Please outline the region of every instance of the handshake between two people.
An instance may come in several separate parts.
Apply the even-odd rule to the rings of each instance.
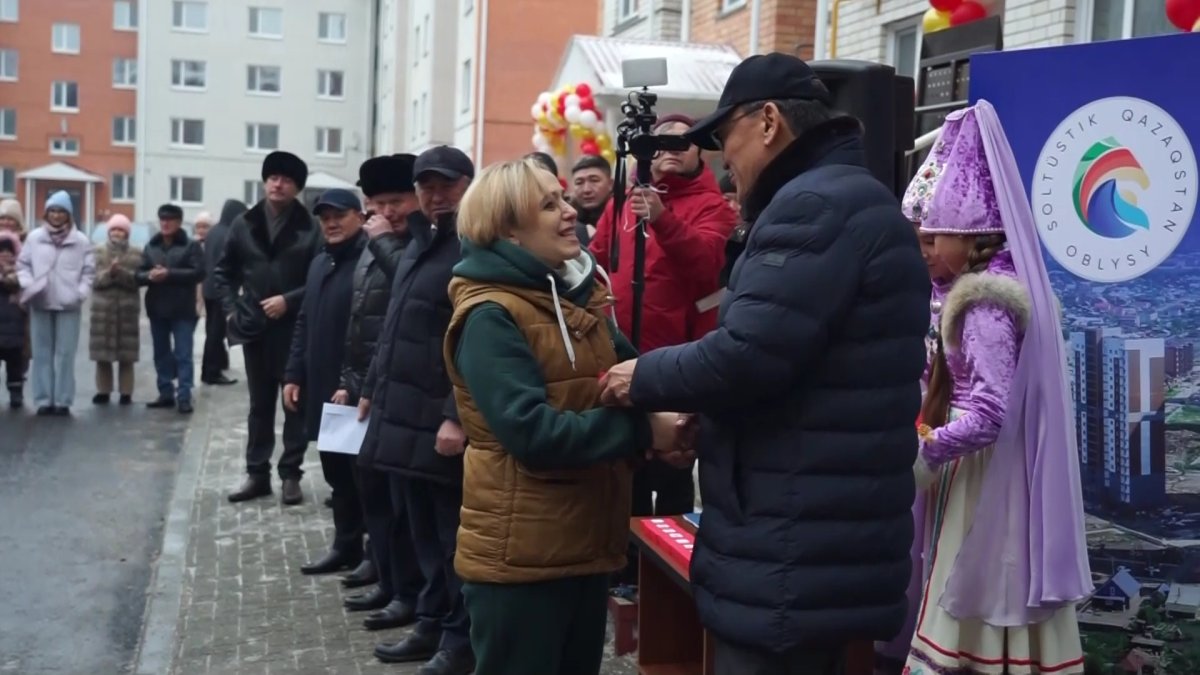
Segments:
[[[695,460],[695,444],[699,420],[692,414],[660,412],[648,414],[652,435],[652,446],[646,453],[646,460],[656,459],[676,468],[686,469],[691,467]],[[636,359],[625,361],[614,366],[601,377],[601,403],[607,406],[631,407],[630,389],[636,364]]]

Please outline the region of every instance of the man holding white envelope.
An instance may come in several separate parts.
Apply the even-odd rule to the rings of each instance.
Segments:
[[[338,388],[353,289],[353,272],[367,240],[362,230],[364,219],[360,199],[350,190],[334,189],[324,192],[312,210],[319,220],[324,240],[323,248],[310,264],[303,299],[297,319],[284,378],[283,400],[286,408],[303,411],[307,440],[317,441],[324,404],[332,399]],[[335,537],[329,552],[322,559],[300,567],[303,574],[326,574],[356,567],[363,559],[363,518],[358,499],[354,476],[356,457],[349,454],[321,451],[320,458],[324,476],[332,491]]]

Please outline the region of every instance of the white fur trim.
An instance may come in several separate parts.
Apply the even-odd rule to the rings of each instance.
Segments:
[[[957,349],[961,341],[962,324],[969,309],[977,304],[989,304],[996,305],[1013,315],[1019,329],[1024,330],[1028,324],[1032,309],[1028,294],[1019,281],[1012,277],[983,272],[967,274],[958,279],[944,300],[941,314],[940,327],[942,339],[947,348]]]
[[[919,454],[913,466],[913,471],[916,484],[916,488],[918,492],[928,489],[936,480],[938,476],[938,471],[932,467]]]

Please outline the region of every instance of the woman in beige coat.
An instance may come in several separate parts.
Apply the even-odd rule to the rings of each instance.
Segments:
[[[139,290],[134,275],[142,261],[141,251],[129,246],[130,222],[125,216],[118,214],[111,217],[107,224],[108,241],[96,248],[96,270],[91,313],[89,350],[91,360],[96,362],[96,394],[93,399],[94,404],[109,404],[114,384],[112,366],[117,363],[117,383],[121,405],[131,404],[134,381],[134,364],[139,357],[140,316],[141,306]]]

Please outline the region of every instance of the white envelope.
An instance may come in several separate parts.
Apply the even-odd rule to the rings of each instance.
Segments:
[[[354,406],[346,406],[326,402],[323,406],[316,448],[320,451],[358,455],[367,430],[368,421],[358,421],[358,409]]]

